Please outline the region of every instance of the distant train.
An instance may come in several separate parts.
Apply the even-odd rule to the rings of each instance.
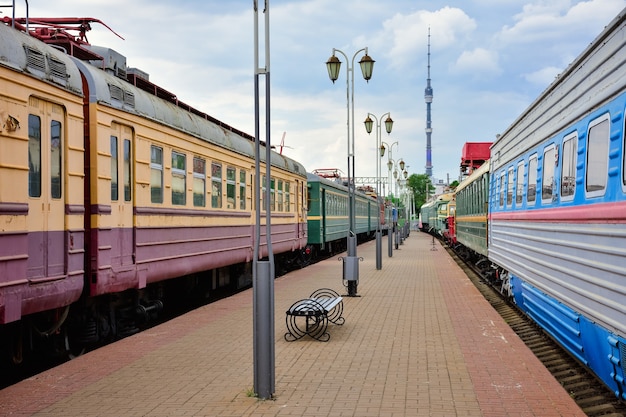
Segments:
[[[180,102],[175,95],[155,85],[140,71],[127,68],[125,58],[111,49],[95,47],[68,33],[71,24],[83,33],[94,19],[30,19],[31,30],[24,27],[24,19],[6,19],[0,26],[0,260],[0,354],[18,364],[28,352],[43,346],[45,351],[80,352],[85,345],[134,333],[138,324],[163,307],[171,297],[205,297],[221,288],[239,288],[250,284],[255,219],[254,160],[254,138]],[[271,153],[272,178],[261,178],[262,188],[271,187],[271,241],[277,264],[296,260],[307,245],[307,179],[304,165],[283,155]],[[261,237],[261,256],[268,256],[265,236]]]
[[[436,197],[432,200],[424,204],[421,208],[419,217],[422,229],[428,231],[432,231],[438,234],[442,237],[447,238],[449,231],[448,219],[452,216],[454,216],[455,208],[454,193],[445,193]]]
[[[316,258],[321,255],[335,253],[346,250],[349,227],[348,208],[348,187],[340,181],[328,179],[313,173],[307,173],[307,205],[308,211],[307,216],[308,228],[307,253],[312,258]],[[382,229],[387,230],[386,207],[383,200],[370,190],[357,191],[355,193],[355,233],[359,241],[371,239],[377,229],[377,223],[380,219]]]
[[[491,279],[530,317],[610,388],[619,399],[626,400],[626,153],[625,149],[626,71],[626,8],[605,29],[491,146],[491,159],[461,183],[456,190],[455,239],[465,256],[491,271]]]

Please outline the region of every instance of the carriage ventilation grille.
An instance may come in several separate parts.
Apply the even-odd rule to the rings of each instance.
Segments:
[[[626,374],[626,344],[621,342],[619,343],[620,351],[620,362],[623,373]]]
[[[27,68],[36,72],[41,73],[41,75],[58,84],[65,85],[69,77],[67,73],[67,68],[65,63],[51,56],[46,56],[40,51],[29,46],[24,46],[26,57],[26,62]]]
[[[36,49],[26,46],[25,45],[25,49],[27,61],[27,67],[45,73],[46,68],[45,65],[45,58],[43,54]]]
[[[128,91],[124,90],[118,86],[109,84],[109,90],[111,98],[120,102],[123,102],[124,104],[133,108],[135,107],[135,97],[133,93]]]
[[[134,108],[135,106],[135,97],[133,93],[126,91],[124,91],[124,103],[129,106]]]
[[[56,78],[63,81],[67,81],[67,71],[65,63],[61,61],[55,59],[49,56],[48,62],[50,69],[51,74],[53,78]]]
[[[120,87],[113,85],[109,84],[109,88],[111,99],[119,101],[123,101],[123,91]]]

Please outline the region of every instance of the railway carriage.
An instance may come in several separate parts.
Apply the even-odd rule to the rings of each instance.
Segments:
[[[83,30],[92,19],[49,19],[50,28],[38,26],[28,29],[16,18],[14,29],[8,19],[0,27],[0,169],[0,347],[14,362],[21,362],[27,349],[44,346],[74,353],[88,343],[124,336],[137,330],[136,324],[158,310],[174,295],[203,297],[222,287],[237,288],[250,284],[254,242],[254,138],[180,102],[176,96],[149,82],[146,73],[127,69],[125,57],[107,48],[93,47],[67,33],[68,24]],[[271,153],[272,178],[261,178],[264,189],[270,187],[271,241],[277,265],[294,260],[306,245],[307,229],[305,203],[306,172],[302,164],[276,153]],[[260,256],[267,256],[266,238],[262,235]],[[53,47],[37,39],[47,39]],[[47,19],[32,19],[40,24]]]
[[[455,222],[456,241],[460,244],[462,258],[476,262],[488,258],[488,245],[487,236],[489,193],[489,160],[474,171],[458,185],[455,191],[456,207],[454,223]]]
[[[422,230],[441,236],[448,230],[448,218],[454,215],[455,208],[454,193],[446,193],[436,197],[435,199],[421,206],[420,211],[420,215],[422,223]]]
[[[419,215],[420,221],[421,226],[420,227],[422,231],[428,232],[435,226],[430,223],[430,219],[436,217],[430,212],[434,213],[435,207],[435,201],[433,200],[424,204],[420,207],[420,211]]]
[[[308,190],[307,199],[308,243],[309,249],[313,251],[313,256],[316,256],[316,252],[332,253],[346,249],[346,240],[349,230],[349,203],[348,188],[340,183],[312,173],[307,173],[307,184]],[[355,195],[355,233],[360,241],[370,238],[377,228],[378,216],[382,209],[376,198],[357,191]]]
[[[0,248],[0,325],[16,322],[23,316],[47,310],[54,311],[49,317],[39,317],[36,326],[43,334],[52,328],[46,322],[53,319],[57,308],[64,308],[79,298],[82,292],[85,275],[83,262],[85,253],[84,238],[83,157],[83,90],[80,74],[70,58],[60,51],[43,47],[40,41],[0,23],[0,92]]]
[[[87,207],[91,222],[86,229],[91,241],[91,294],[96,295],[133,288],[143,288],[148,284],[170,278],[252,261],[254,219],[253,204],[254,142],[243,134],[210,121],[200,115],[193,114],[173,103],[161,99],[113,75],[85,62],[77,62],[89,90],[88,135],[89,153],[92,157],[87,172],[90,191]],[[272,159],[273,178],[262,178],[263,188],[270,186],[271,194],[273,249],[277,254],[299,250],[306,244],[306,229],[302,207],[307,172],[302,165],[276,153]],[[104,58],[113,68],[124,68],[113,54]],[[134,83],[147,85],[149,80],[141,79]],[[266,256],[267,250],[263,244],[261,256]],[[107,51],[97,51],[106,56]]]
[[[625,145],[626,73],[625,56],[626,8],[594,41],[500,137],[493,145],[491,151],[489,258],[503,269],[509,279],[511,292],[517,304],[582,363],[589,367],[619,398],[626,399],[626,173]]]

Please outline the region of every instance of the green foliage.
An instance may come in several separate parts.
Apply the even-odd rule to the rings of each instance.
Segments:
[[[429,177],[425,174],[413,174],[409,176],[407,183],[408,187],[412,189],[415,203],[416,211],[427,201],[428,196],[432,196],[435,190]]]

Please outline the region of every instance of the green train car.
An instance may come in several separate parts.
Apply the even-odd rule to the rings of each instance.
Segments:
[[[489,159],[481,167],[477,169],[456,188],[456,216],[455,220],[456,232],[456,241],[461,244],[462,251],[461,256],[466,259],[473,259],[475,262],[479,257],[488,257],[487,238],[487,234],[489,179]]]
[[[307,226],[308,232],[307,247],[314,257],[322,253],[330,254],[345,250],[349,228],[349,208],[348,187],[338,182],[307,172]],[[384,205],[380,203],[376,195],[368,195],[357,190],[355,194],[355,231],[359,242],[371,239],[376,231],[379,215],[382,225],[385,223]]]
[[[421,230],[426,232],[435,234],[440,236],[444,236],[448,229],[448,218],[454,215],[455,206],[453,193],[447,193],[439,196],[435,199],[421,206],[420,210]]]

